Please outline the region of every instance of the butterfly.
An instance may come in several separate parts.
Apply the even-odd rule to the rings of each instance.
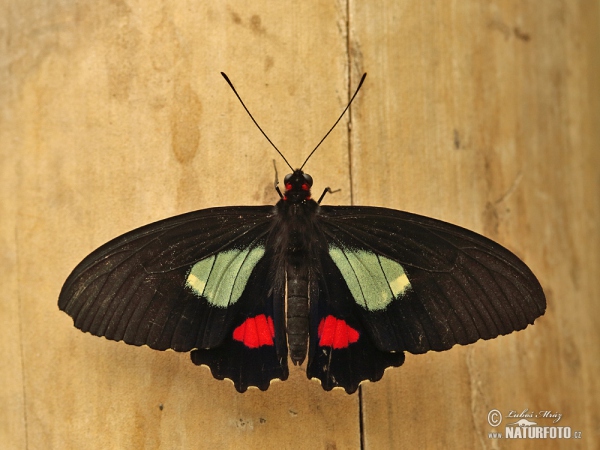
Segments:
[[[402,366],[406,352],[414,354],[444,350],[524,329],[545,312],[546,302],[542,287],[530,269],[509,250],[481,235],[442,221],[406,212],[378,207],[321,205],[324,196],[332,191],[328,187],[316,202],[311,195],[312,177],[301,169],[345,113],[363,83],[366,73],[343,113],[300,168],[285,176],[283,193],[275,181],[275,189],[280,198],[274,206],[241,206],[209,208],[173,217],[138,228],[108,242],[87,256],[68,277],[59,296],[58,307],[73,318],[75,327],[85,332],[133,345],[191,353],[192,363],[208,366],[216,379],[231,379],[238,392],[245,392],[250,385],[266,391],[273,379],[285,380],[289,375],[288,359],[296,366],[306,361],[306,376],[318,379],[325,390],[339,387],[352,394],[363,380],[379,381],[386,368]],[[288,162],[257,124],[226,75],[222,74],[260,131]]]

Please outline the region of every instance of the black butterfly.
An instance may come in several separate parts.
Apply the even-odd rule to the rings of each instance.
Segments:
[[[405,351],[416,354],[449,349],[456,344],[466,344],[523,329],[545,312],[546,302],[542,287],[528,267],[511,252],[491,240],[463,228],[430,218],[385,208],[319,205],[328,188],[317,202],[311,198],[312,177],[302,171],[303,166],[284,177],[285,189],[276,205],[210,208],[173,217],[136,229],[105,244],[82,261],[69,276],[60,293],[59,308],[73,317],[76,328],[114,340],[164,350],[191,351],[192,362],[209,366],[215,379],[230,378],[240,393],[252,385],[266,391],[272,380],[288,378],[288,354],[295,365],[301,364],[308,354],[307,377],[319,379],[325,391],[339,386],[352,394],[363,380],[379,381],[386,367],[403,365]]]

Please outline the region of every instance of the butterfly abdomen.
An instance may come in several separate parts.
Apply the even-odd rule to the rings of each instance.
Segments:
[[[282,214],[283,219],[279,230],[282,236],[280,241],[282,245],[280,252],[284,255],[280,263],[285,269],[287,285],[286,320],[286,326],[289,354],[294,365],[300,365],[306,357],[307,352],[309,329],[309,262],[314,259],[315,243],[309,236],[314,236],[309,232],[314,217],[312,208],[305,204],[296,204],[284,202]]]
[[[300,265],[288,264],[286,269],[287,277],[287,328],[288,342],[290,357],[294,365],[301,365],[305,358],[307,353],[307,348],[309,324],[308,281],[308,272],[305,265]]]

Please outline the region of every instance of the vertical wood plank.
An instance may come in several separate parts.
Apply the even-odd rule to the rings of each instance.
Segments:
[[[559,425],[582,431],[584,438],[577,447],[596,448],[599,442],[597,380],[591,375],[598,370],[599,334],[596,324],[599,262],[598,220],[599,114],[599,2],[518,2],[509,0],[494,2],[351,2],[351,37],[353,77],[369,71],[369,82],[353,114],[351,152],[354,203],[387,206],[432,216],[479,231],[512,249],[529,264],[541,281],[548,298],[548,313],[525,331],[445,353],[409,356],[403,368],[387,372],[381,383],[364,387],[364,424],[366,448],[509,448],[513,443],[505,439],[489,439],[489,431],[503,431],[508,419],[495,429],[487,423],[488,411],[552,410],[564,415]],[[571,448],[578,441],[520,440],[519,448]],[[538,419],[539,425],[552,426],[551,420]]]
[[[275,204],[272,160],[277,157],[247,116],[218,72],[227,72],[259,122],[295,165],[300,163],[339,114],[347,98],[347,67],[344,7],[334,4],[277,5],[264,2],[239,4],[159,1],[57,2],[4,2],[5,15],[2,93],[2,146],[7,205],[2,207],[10,219],[1,225],[7,253],[7,307],[3,307],[3,355],[16,364],[1,371],[11,401],[3,404],[0,442],[12,442],[15,448],[269,448],[351,448],[359,446],[358,397],[336,392],[325,396],[317,382],[309,382],[302,369],[294,368],[288,382],[274,384],[268,392],[236,393],[231,383],[214,380],[207,369],[194,366],[186,355],[136,348],[94,337],[74,329],[71,319],[57,309],[57,296],[67,275],[86,254],[111,238],[137,226],[175,214],[216,205]],[[331,136],[312,173],[318,180],[316,189],[324,188],[326,167],[335,167],[326,181],[348,187],[347,134],[343,127]],[[277,161],[280,173],[287,170]]]
[[[12,152],[9,144],[14,138],[10,131],[16,125],[10,117],[5,116],[0,121],[0,156],[1,162],[0,167],[0,270],[2,293],[0,304],[0,355],[3,361],[0,368],[0,403],[4,405],[0,414],[0,441],[7,448],[24,448],[26,430],[24,418],[25,409],[24,370],[22,356],[22,348],[19,303],[18,250],[16,240],[18,207],[15,198],[18,192],[18,176],[20,164],[20,155]]]

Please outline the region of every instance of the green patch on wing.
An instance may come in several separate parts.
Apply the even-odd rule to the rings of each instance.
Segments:
[[[403,267],[398,263],[390,259],[372,252],[358,249],[343,248],[330,244],[329,253],[342,275],[355,301],[363,308],[369,310],[383,310],[395,299],[403,295],[411,286]]]
[[[187,275],[186,284],[197,296],[205,298],[211,305],[224,308],[238,301],[244,290],[252,271],[264,254],[264,247],[259,246],[240,249],[232,249],[213,255],[194,264]]]

